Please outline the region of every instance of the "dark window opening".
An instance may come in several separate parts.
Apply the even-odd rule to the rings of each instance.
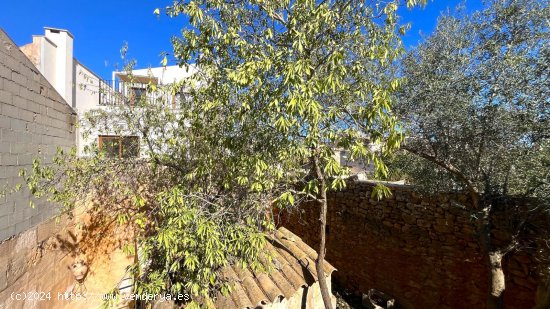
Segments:
[[[132,87],[131,90],[131,102],[129,102],[133,105],[140,102],[145,96],[146,91],[144,88],[138,87]]]
[[[99,135],[99,149],[104,152],[107,157],[114,158],[134,158],[139,157],[139,138],[136,136],[115,136]]]

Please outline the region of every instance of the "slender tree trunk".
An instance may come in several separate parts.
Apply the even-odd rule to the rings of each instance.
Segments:
[[[327,203],[326,182],[323,174],[321,170],[317,156],[313,156],[313,161],[317,178],[320,183],[320,195],[317,200],[320,205],[320,215],[319,222],[320,220],[319,237],[320,241],[316,263],[316,270],[321,293],[325,307],[325,309],[332,309],[331,294],[327,285],[325,273],[323,267],[326,248],[326,228],[327,210],[328,206]]]
[[[326,228],[327,206],[326,192],[322,190],[321,194],[321,198],[320,202],[321,206],[320,217],[319,219],[320,223],[319,236],[320,240],[318,257],[316,261],[316,270],[319,282],[321,293],[323,300],[326,309],[332,309],[331,294],[328,288],[326,276],[323,267],[326,249],[325,250],[326,242]]]

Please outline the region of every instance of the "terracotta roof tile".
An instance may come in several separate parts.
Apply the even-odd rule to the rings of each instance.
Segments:
[[[268,241],[265,247],[266,254],[273,260],[270,264],[265,255],[261,260],[262,264],[271,266],[269,272],[254,272],[248,269],[244,269],[239,266],[226,267],[222,271],[222,276],[233,282],[233,289],[229,296],[218,295],[216,302],[216,308],[236,308],[240,309],[249,308],[260,308],[264,305],[281,301],[282,299],[292,297],[300,288],[311,285],[317,281],[314,262],[317,257],[317,253],[297,236],[281,226],[274,234],[267,237]],[[331,275],[335,268],[325,261],[324,268],[326,277]]]
[[[241,282],[232,267],[228,267],[229,279],[239,284],[234,284],[233,289],[233,291],[230,296],[233,300],[233,301],[237,306],[239,308],[245,308],[250,305],[251,301],[248,297],[245,291],[242,286]]]

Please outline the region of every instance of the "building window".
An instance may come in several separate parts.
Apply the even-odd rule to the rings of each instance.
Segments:
[[[146,90],[145,88],[139,87],[131,87],[130,102],[131,105],[135,105],[136,103],[140,103],[143,98],[145,98]]]
[[[105,152],[107,157],[117,158],[134,158],[139,156],[139,138],[136,136],[120,136],[104,135],[100,135],[98,140],[100,150]]]

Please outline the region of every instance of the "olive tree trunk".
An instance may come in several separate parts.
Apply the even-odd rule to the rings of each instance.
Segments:
[[[486,205],[483,209],[483,215],[480,219],[480,221],[478,240],[483,258],[488,269],[489,282],[487,297],[487,309],[500,309],[504,308],[505,276],[502,266],[502,260],[505,254],[506,253],[496,249],[493,246],[491,232],[491,215],[492,205]],[[479,204],[479,200],[474,200],[474,205],[476,209]]]
[[[502,268],[502,264],[503,254],[497,251],[493,251],[486,254],[486,263],[488,263],[489,272],[489,292],[487,300],[487,309],[499,309],[504,307],[505,276]]]

